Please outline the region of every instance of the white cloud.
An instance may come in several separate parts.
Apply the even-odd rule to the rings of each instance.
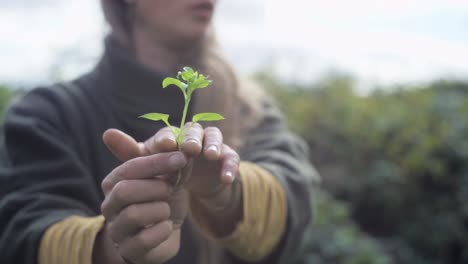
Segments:
[[[445,75],[468,76],[468,27],[468,1],[462,0],[356,0],[352,1],[332,0],[327,1],[319,0],[239,0],[235,1],[221,0],[216,20],[218,34],[230,57],[242,72],[248,73],[262,65],[272,63],[272,56],[278,60],[280,75],[288,76],[298,71],[294,67],[304,69],[302,79],[315,79],[322,72],[334,67],[353,73],[363,80],[387,82],[423,80]],[[0,56],[3,62],[0,66],[0,80],[15,81],[26,79],[44,81],[50,79],[50,69],[58,65],[64,66],[66,77],[71,77],[94,62],[100,53],[104,26],[97,0],[74,1],[70,0],[0,1]]]
[[[100,50],[100,41],[103,29],[102,20],[97,0],[68,1],[44,0],[29,6],[25,1],[8,5],[9,9],[3,9],[3,1],[0,10],[0,52],[4,66],[0,68],[0,80],[19,82],[44,82],[51,78],[51,70],[55,65],[71,63],[69,53],[75,53],[84,57],[89,56],[90,52],[97,55]]]
[[[51,4],[57,4],[57,0],[33,0],[35,1],[27,0],[13,0],[15,1],[3,0],[5,1],[0,1],[0,8],[3,10],[12,10],[19,11],[27,9],[31,10],[32,9],[40,9],[46,7]]]

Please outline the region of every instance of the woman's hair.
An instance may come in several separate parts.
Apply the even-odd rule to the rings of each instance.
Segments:
[[[202,46],[201,63],[200,68],[204,71],[214,80],[213,85],[213,89],[202,89],[195,93],[196,99],[194,107],[194,112],[217,112],[221,113],[226,117],[226,121],[215,123],[223,131],[224,140],[232,147],[238,150],[242,145],[241,138],[257,123],[261,112],[259,98],[262,90],[250,80],[240,79],[233,67],[227,60],[216,40],[212,29]]]
[[[232,66],[226,59],[215,37],[214,30],[211,28],[202,43],[200,53],[200,60],[199,65],[195,65],[199,71],[207,75],[213,80],[213,88],[209,89],[201,89],[194,94],[195,98],[195,103],[193,108],[194,112],[217,112],[222,114],[226,117],[226,121],[216,123],[223,133],[224,141],[233,148],[238,150],[242,146],[241,137],[256,125],[260,118],[261,110],[260,99],[263,93],[259,86],[248,80],[241,80],[234,70]],[[131,47],[131,26],[132,15],[128,7],[128,1],[124,0],[101,0],[103,11],[106,19],[112,29],[111,36],[121,44],[126,47]]]

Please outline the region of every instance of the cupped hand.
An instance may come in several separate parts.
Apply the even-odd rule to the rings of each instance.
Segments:
[[[183,182],[191,193],[196,195],[205,196],[210,194],[215,190],[232,183],[237,175],[240,159],[236,151],[223,142],[223,136],[220,130],[215,127],[211,127],[203,128],[199,123],[188,123],[185,127],[185,138],[182,144],[182,151],[188,158],[188,164],[183,170]],[[161,129],[152,137],[147,140],[143,143],[137,143],[134,139],[120,131],[113,129],[108,130],[104,135],[104,141],[117,158],[123,161],[127,160],[131,158],[165,152],[177,151],[178,148],[175,137],[170,129],[166,127]],[[174,177],[168,180],[175,182]]]
[[[166,152],[143,156],[148,153],[137,153],[142,145],[138,144],[134,145],[131,138],[119,131],[114,130],[104,133],[104,141],[115,155],[123,160],[128,159],[106,176],[102,183],[102,187],[105,197],[101,207],[102,213],[106,219],[105,234],[113,241],[120,256],[125,259],[135,263],[163,263],[177,254],[180,244],[180,226],[188,211],[187,193],[183,189],[175,194],[168,179],[176,176],[178,171],[187,166],[187,160],[184,154],[180,152]],[[177,216],[173,217],[175,211]]]
[[[230,147],[223,143],[223,136],[220,130],[215,127],[211,127],[203,128],[199,123],[187,123],[185,131],[186,131],[183,143],[181,148],[183,153],[188,157],[188,164],[182,176],[182,183],[191,194],[200,197],[208,197],[213,195],[226,186],[230,185],[234,180],[237,175],[240,160],[238,154]],[[177,146],[174,136],[169,128],[162,128],[154,137],[153,141],[170,148],[165,150],[175,150]],[[159,146],[153,148],[160,149],[163,147]],[[174,142],[170,145],[168,142]]]

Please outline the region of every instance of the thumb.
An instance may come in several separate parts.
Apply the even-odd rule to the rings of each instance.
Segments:
[[[102,137],[105,144],[108,148],[117,158],[123,162],[144,155],[144,149],[143,145],[137,142],[130,136],[119,130],[115,129],[109,129],[104,132]]]

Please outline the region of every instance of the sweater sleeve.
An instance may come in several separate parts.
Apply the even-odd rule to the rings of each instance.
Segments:
[[[67,123],[74,120],[67,120],[60,107],[63,101],[58,99],[56,94],[49,89],[36,89],[25,96],[9,108],[5,116],[4,123],[2,128],[3,136],[0,148],[0,253],[3,263],[37,263],[40,240],[45,230],[51,225],[72,215],[94,216],[98,214],[100,197],[99,186],[84,165],[78,154],[73,150],[73,141],[67,132]]]
[[[260,263],[280,263],[287,262],[295,253],[301,241],[302,235],[311,219],[311,213],[310,194],[313,183],[319,181],[319,177],[316,171],[309,163],[308,150],[306,143],[300,138],[289,130],[281,114],[271,101],[265,101],[263,106],[264,110],[262,119],[260,121],[258,126],[248,133],[248,135],[240,152],[241,159],[251,162],[271,173],[278,181],[286,193],[287,205],[287,216],[286,229],[279,244],[269,257],[268,257]]]
[[[85,217],[73,216],[56,223],[48,228],[43,235],[39,248],[38,264],[58,264],[62,263],[75,264],[92,264],[93,248],[97,234],[101,231],[104,225],[105,221],[104,217],[101,215],[94,217]]]
[[[242,199],[243,217],[232,233],[224,237],[217,237],[211,228],[209,219],[200,208],[196,199],[191,199],[191,211],[193,219],[202,233],[208,238],[213,239],[219,244],[228,249],[230,253],[239,259],[250,263],[259,261],[270,255],[280,240],[285,230],[286,217],[287,215],[286,200],[283,188],[279,184],[274,176],[262,168],[249,162],[241,161],[239,169],[239,181],[234,183],[240,185],[243,195]]]

